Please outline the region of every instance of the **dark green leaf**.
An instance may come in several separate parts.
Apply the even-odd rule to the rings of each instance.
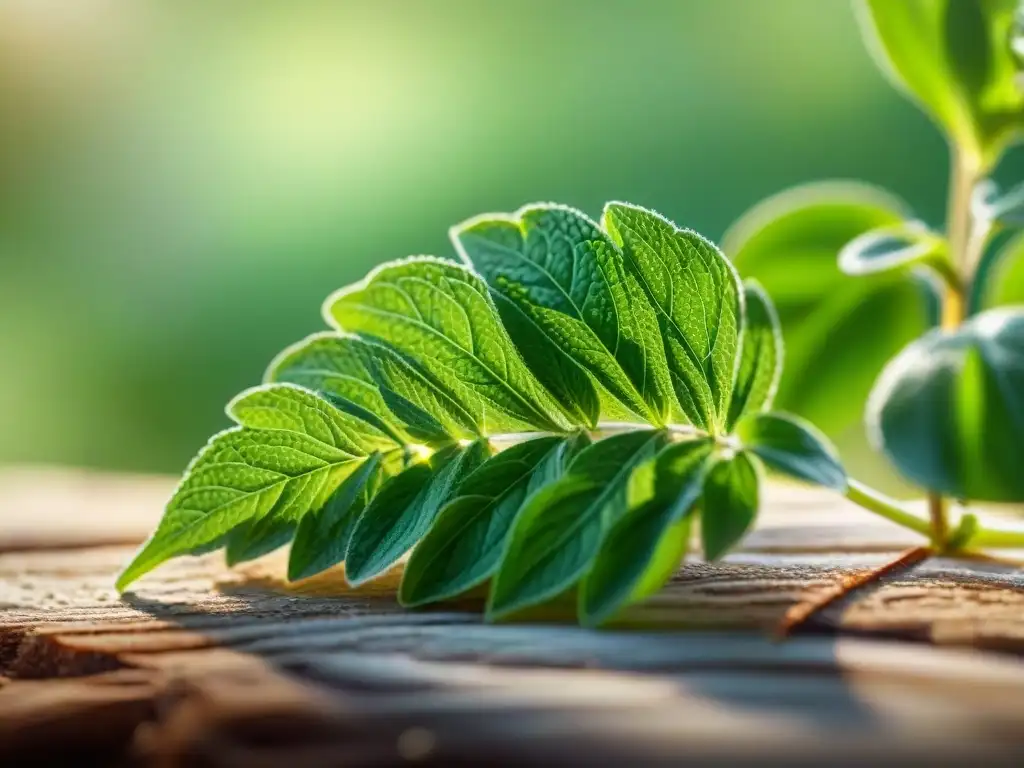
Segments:
[[[325,304],[325,317],[338,328],[382,340],[426,372],[431,380],[471,413],[480,435],[538,429],[564,432],[571,425],[562,411],[527,368],[502,325],[484,282],[462,266],[436,259],[416,258],[383,265],[362,282],[333,294]]]
[[[582,442],[580,438],[543,437],[517,444],[493,456],[464,481],[458,490],[458,496],[443,509],[434,525],[413,551],[404,573],[399,598],[404,605],[415,606],[454,597],[486,581],[498,567],[512,524],[523,505],[532,493],[558,479]]]
[[[567,357],[586,369],[615,400],[637,417],[655,425],[663,424],[672,410],[673,393],[653,307],[645,300],[636,275],[627,269],[621,253],[598,225],[576,210],[558,205],[533,205],[512,214],[477,217],[453,230],[453,239],[466,261],[471,264],[506,302],[497,302],[506,326],[538,377],[555,393],[571,384],[574,390],[562,392],[571,402],[591,403],[591,387],[565,376],[552,362]],[[538,334],[547,344],[537,344]]]
[[[783,344],[780,324],[771,300],[757,281],[749,280],[744,282],[745,310],[746,315],[743,327],[740,362],[730,407],[729,430],[743,415],[770,408],[777,389],[783,366]]]
[[[466,447],[454,446],[438,451],[427,464],[415,465],[390,480],[360,514],[352,530],[346,555],[346,579],[354,586],[364,583],[386,571],[411,549],[432,525],[439,511],[452,497],[459,484],[486,459],[489,450],[485,441],[477,441]]]
[[[375,454],[369,457],[347,477],[324,506],[320,509],[306,514],[299,523],[291,548],[288,565],[288,578],[292,581],[310,577],[344,561],[352,528],[359,514],[386,479],[401,471],[404,461],[401,451],[394,451],[387,455]]]
[[[666,438],[662,431],[638,430],[603,439],[586,448],[577,456],[562,479],[545,487],[532,496],[517,518],[498,571],[493,581],[488,606],[488,617],[497,618],[553,598],[576,583],[596,553],[603,533],[626,508],[626,486],[633,468],[654,454]]]
[[[999,502],[1024,502],[1024,472],[1020,461],[1024,440],[1024,307],[989,310],[973,317],[954,332],[935,331],[908,346],[883,372],[869,403],[868,422],[875,440],[903,475],[924,488],[963,499]]]
[[[729,406],[736,375],[742,317],[741,286],[735,269],[714,244],[690,230],[681,230],[661,216],[643,208],[611,202],[606,206],[602,223],[613,239],[622,249],[656,309],[669,367],[679,404],[690,423],[713,431],[726,429]]]
[[[703,479],[715,443],[708,438],[669,445],[654,458],[636,468],[629,482],[626,512],[610,529],[580,589],[578,615],[581,623],[592,626],[605,622],[625,606],[643,599],[662,587],[675,571],[685,554],[690,536],[691,514],[701,494]]]
[[[929,322],[924,292],[919,284],[892,273],[883,273],[852,280],[839,270],[836,259],[842,247],[858,236],[873,229],[897,224],[906,217],[902,203],[866,185],[820,182],[784,192],[751,209],[725,234],[724,247],[743,275],[757,279],[772,298],[780,317],[786,349],[786,375],[782,377],[774,406],[805,416],[833,437],[858,424],[876,374],[904,345],[925,331]]]
[[[720,460],[711,468],[705,480],[701,517],[701,531],[705,560],[716,560],[725,554],[739,542],[753,524],[759,505],[759,478],[754,459],[742,451],[732,457]]]
[[[835,450],[824,435],[809,423],[791,415],[778,413],[762,413],[748,416],[738,424],[736,433],[745,448],[756,455],[771,468],[798,479],[844,492],[847,485],[846,475]]]

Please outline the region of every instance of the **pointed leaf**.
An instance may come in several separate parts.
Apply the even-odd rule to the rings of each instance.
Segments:
[[[762,413],[750,415],[738,424],[736,434],[746,448],[771,468],[794,478],[844,492],[847,485],[846,475],[835,450],[829,442],[813,425],[789,414],[775,413]]]
[[[227,407],[227,413],[241,425],[253,429],[278,429],[308,434],[326,443],[338,446],[359,457],[398,447],[393,439],[373,425],[335,408],[323,398],[297,386],[286,384],[270,384],[250,389],[237,396]],[[233,565],[262,556],[282,546],[291,539],[297,522],[306,512],[323,506],[343,475],[334,473],[328,486],[321,483],[321,473],[297,479],[286,487],[274,507],[265,515],[252,518],[231,532],[227,546],[227,565]]]
[[[661,333],[676,394],[683,411],[693,424],[714,431],[726,428],[730,400],[736,376],[742,306],[741,286],[735,269],[714,244],[692,231],[679,229],[666,219],[646,209],[619,203],[609,203],[605,209],[603,224],[613,239],[623,250],[659,314]]]
[[[268,381],[291,382],[315,391],[322,391],[357,406],[397,427],[410,438],[430,444],[476,436],[474,418],[446,391],[438,387],[413,366],[388,347],[348,334],[324,332],[312,335],[285,350],[272,361],[265,376]]]
[[[643,599],[662,587],[679,566],[688,545],[692,511],[701,494],[703,479],[715,443],[707,438],[669,445],[653,459],[637,467],[630,478],[627,497],[628,509],[607,534],[594,561],[583,582],[579,596],[579,620],[585,625],[594,626],[605,622],[625,606]]]
[[[493,456],[465,480],[458,490],[458,496],[442,510],[435,524],[413,551],[404,573],[399,598],[404,605],[415,606],[454,597],[482,583],[492,576],[499,563],[516,516],[532,493],[558,479],[582,442],[579,438],[544,437],[517,444]]]
[[[416,465],[393,478],[385,485],[359,516],[353,527],[346,556],[346,579],[355,587],[387,571],[429,530],[441,508],[452,498],[459,484],[487,458],[489,450],[486,441],[477,441],[466,447],[452,446],[435,454],[428,464]]]
[[[735,387],[730,405],[729,429],[731,429],[742,416],[770,408],[781,376],[783,364],[783,342],[778,318],[770,298],[756,281],[748,280],[744,284],[746,318],[743,327],[740,362]]]
[[[973,317],[954,332],[934,331],[906,348],[883,372],[869,403],[867,421],[875,441],[905,477],[930,490],[968,500],[1000,502],[1024,502],[1024,472],[1021,465],[1021,449],[1024,444],[1024,307],[989,310]]]
[[[475,275],[459,265],[424,257],[386,264],[371,273],[365,281],[331,295],[325,305],[325,319],[343,329],[381,340],[414,363],[473,416],[475,426],[482,435],[535,429],[565,431],[570,425],[564,413],[529,371],[500,322],[486,285]]]
[[[508,545],[492,585],[487,609],[489,618],[497,618],[551,599],[575,584],[585,571],[600,545],[603,533],[624,510],[627,481],[634,467],[653,455],[666,438],[662,431],[637,430],[602,439],[580,452],[563,478],[537,492],[521,512],[514,525]]]
[[[657,341],[658,327],[653,307],[645,299],[636,276],[627,269],[621,253],[598,225],[576,210],[558,205],[534,205],[521,208],[516,214],[479,216],[452,230],[453,239],[462,255],[506,301],[497,303],[506,327],[536,373],[551,389],[565,383],[560,371],[550,366],[554,348],[584,368],[614,398],[636,417],[656,425],[663,424],[672,409],[673,396],[663,349]],[[590,393],[579,384],[581,392],[564,393],[575,402],[590,402]],[[531,360],[529,354],[541,350],[534,338],[539,334],[550,348]]]
[[[704,491],[701,516],[701,532],[705,560],[717,560],[729,551],[742,539],[754,522],[759,506],[759,478],[755,459],[741,451],[732,457],[720,460],[712,466],[704,482]]]
[[[352,528],[359,514],[385,481],[401,471],[405,463],[401,450],[385,455],[373,454],[349,475],[321,509],[308,513],[299,522],[289,556],[288,578],[293,581],[310,577],[344,561]]]
[[[192,462],[167,507],[158,528],[118,579],[117,588],[121,589],[168,559],[215,542],[241,523],[266,517],[276,510],[288,513],[288,520],[298,517],[296,505],[300,498],[311,499],[310,508],[317,506],[317,499],[327,499],[359,456],[305,434],[283,430],[254,430],[237,427],[217,434]]]

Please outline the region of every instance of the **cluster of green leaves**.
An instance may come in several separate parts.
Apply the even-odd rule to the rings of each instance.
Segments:
[[[869,435],[905,478],[928,490],[969,500],[1024,501],[1024,488],[1009,467],[1024,440],[1024,391],[1020,379],[1024,358],[1024,235],[1013,237],[1000,248],[987,248],[997,231],[1024,227],[1024,185],[1003,194],[984,178],[1010,144],[1024,135],[1024,98],[1021,69],[1023,11],[1018,0],[856,0],[867,41],[883,71],[943,128],[953,149],[954,181],[974,194],[965,211],[955,189],[951,215],[962,221],[959,235],[932,230],[895,197],[859,183],[812,184],[768,199],[743,217],[725,237],[724,247],[743,274],[756,277],[776,299],[788,350],[787,377],[778,404],[801,413],[832,434],[843,432],[860,414],[865,404]],[[939,321],[943,295],[959,297],[971,319],[962,328],[927,331]]]
[[[510,215],[480,216],[451,231],[461,263],[424,257],[389,263],[327,299],[323,313],[335,330],[313,335],[278,355],[268,370],[265,384],[238,396],[227,409],[236,426],[214,436],[189,467],[158,528],[117,581],[120,589],[169,558],[225,547],[230,564],[251,559],[290,541],[289,578],[304,579],[342,562],[350,584],[359,585],[393,568],[409,552],[398,597],[408,607],[449,599],[486,586],[489,618],[505,617],[574,591],[581,623],[600,624],[662,586],[685,556],[697,520],[706,557],[718,558],[736,544],[755,521],[763,467],[843,491],[847,480],[834,451],[813,426],[769,410],[782,367],[782,343],[774,307],[757,283],[744,283],[716,245],[644,208],[612,202],[599,224],[569,207],[535,204]]]

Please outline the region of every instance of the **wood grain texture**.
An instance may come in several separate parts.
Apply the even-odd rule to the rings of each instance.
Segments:
[[[0,675],[0,754],[0,765],[81,755],[83,763],[116,760],[156,765],[444,765],[505,764],[842,764],[927,762],[933,765],[1019,764],[1024,748],[1024,580],[1013,563],[933,560],[861,592],[813,617],[804,635],[776,644],[765,635],[795,602],[828,589],[840,576],[879,564],[917,538],[825,493],[774,486],[758,531],[723,564],[687,563],[663,592],[627,614],[618,628],[594,633],[568,624],[565,606],[550,606],[523,625],[482,625],[479,599],[467,599],[430,611],[404,612],[393,601],[399,570],[357,591],[346,588],[340,569],[297,584],[285,583],[280,552],[230,572],[216,554],[164,566],[120,599],[111,578],[158,516],[170,481],[36,471],[0,478]],[[99,523],[106,506],[119,511]]]

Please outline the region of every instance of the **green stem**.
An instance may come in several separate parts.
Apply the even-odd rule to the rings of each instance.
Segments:
[[[1008,531],[980,528],[967,542],[972,549],[1024,549],[1024,531]]]
[[[849,479],[846,493],[846,498],[864,508],[895,523],[918,533],[931,539],[932,529],[930,522],[913,514],[900,507],[898,502],[855,480]]]

